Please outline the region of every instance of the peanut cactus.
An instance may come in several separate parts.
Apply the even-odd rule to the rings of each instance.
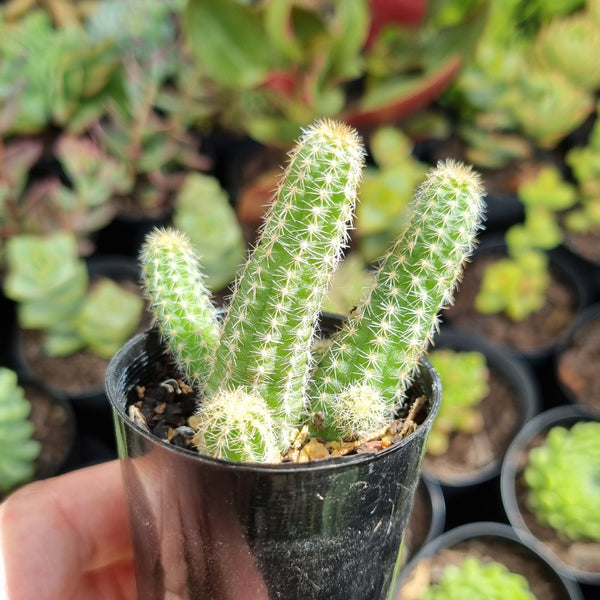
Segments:
[[[8,492],[16,486],[31,479],[35,470],[35,462],[41,450],[40,443],[32,438],[34,426],[28,419],[31,408],[29,401],[25,398],[24,391],[18,384],[16,372],[4,367],[0,367],[0,494]]]
[[[449,301],[465,259],[472,248],[482,209],[482,189],[476,173],[452,161],[437,167],[422,186],[413,205],[411,223],[379,269],[379,279],[357,314],[317,364],[315,344],[317,323],[332,275],[346,244],[365,152],[354,129],[326,119],[307,128],[293,151],[260,235],[259,243],[240,273],[222,327],[218,323],[207,292],[200,287],[199,263],[186,236],[171,230],[155,231],[148,237],[141,254],[144,282],[160,328],[175,359],[202,390],[197,413],[189,422],[197,432],[194,440],[200,452],[229,460],[272,462],[290,446],[293,430],[306,424],[312,412],[321,413],[328,438],[349,439],[388,423],[405,391],[436,324],[438,309]],[[353,424],[339,426],[332,413],[342,411]]]
[[[199,258],[186,235],[175,230],[169,229],[155,231],[148,235],[141,252],[140,259],[142,265],[143,284],[151,307],[165,339],[169,346],[174,358],[189,379],[202,388],[206,382],[206,376],[209,371],[208,365],[211,361],[218,342],[219,330],[215,307],[211,304],[208,291],[204,285]]]
[[[469,168],[448,160],[431,171],[416,193],[409,210],[408,224],[382,262],[375,282],[314,373],[315,394],[313,401],[313,412],[318,413],[323,435],[329,439],[358,437],[376,426],[381,427],[388,421],[402,399],[420,359],[437,326],[439,312],[451,299],[462,272],[464,263],[473,248],[482,210],[482,188],[478,175]],[[346,396],[358,387],[365,393],[365,387],[373,388],[374,409],[363,417],[340,407],[340,400],[347,406]]]

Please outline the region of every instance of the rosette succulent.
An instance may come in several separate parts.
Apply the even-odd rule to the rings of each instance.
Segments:
[[[600,496],[600,422],[590,421],[579,421],[569,429],[561,426],[554,426],[549,430],[543,445],[533,448],[529,453],[529,462],[524,472],[524,477],[528,490],[528,505],[540,522],[551,527],[561,536],[570,540],[592,539],[600,542],[600,514],[598,510],[598,500]]]
[[[0,367],[0,494],[6,493],[18,485],[29,481],[34,474],[36,461],[41,449],[40,443],[33,439],[34,424],[28,419],[31,410],[31,406],[18,382],[16,373],[6,367]]]
[[[380,263],[380,267],[357,308],[317,360],[315,346],[319,318],[332,276],[346,244],[365,155],[360,138],[351,127],[331,120],[321,120],[306,129],[293,150],[255,248],[239,274],[222,325],[205,288],[199,260],[186,235],[171,229],[154,231],[148,236],[141,253],[144,285],[158,325],[174,359],[198,390],[198,411],[189,423],[196,431],[195,442],[200,452],[228,460],[275,462],[288,449],[298,428],[310,426],[314,435],[330,440],[355,440],[365,434],[388,425],[403,402],[416,368],[437,324],[439,310],[450,301],[465,261],[473,248],[482,213],[482,187],[478,175],[466,166],[449,160],[432,169],[413,197],[406,228]]]
[[[478,600],[482,598],[489,600],[537,600],[530,589],[527,580],[522,575],[511,572],[504,564],[497,562],[491,562],[485,563],[474,557],[468,557],[459,565],[452,565],[445,568],[439,583],[430,587],[421,600]]]

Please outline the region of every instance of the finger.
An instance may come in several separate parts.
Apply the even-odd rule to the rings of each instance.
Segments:
[[[125,561],[97,570],[86,573],[80,581],[76,591],[72,597],[72,600],[137,600],[137,594],[133,561]]]
[[[0,506],[0,565],[4,565],[5,582],[10,600],[71,598],[77,588],[79,580],[84,572],[100,569],[110,564],[131,558],[132,552],[127,522],[126,507],[118,460],[106,463],[26,486],[13,494]]]

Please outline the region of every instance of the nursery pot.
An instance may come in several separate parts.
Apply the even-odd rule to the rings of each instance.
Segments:
[[[600,570],[594,570],[575,564],[575,557],[592,556],[597,557],[593,564],[598,564],[598,544],[585,550],[582,542],[572,543],[570,552],[564,553],[564,548],[560,542],[560,537],[547,527],[541,527],[534,518],[526,516],[525,503],[519,492],[519,481],[527,464],[527,452],[536,439],[544,436],[548,430],[555,426],[570,427],[580,421],[599,421],[600,416],[587,408],[576,405],[564,405],[540,413],[525,425],[514,439],[505,456],[501,472],[501,489],[502,501],[509,521],[523,541],[533,547],[549,561],[553,563],[555,567],[562,575],[583,585],[600,586]]]
[[[503,564],[512,572],[519,573],[528,579],[534,593],[539,600],[551,598],[555,600],[581,600],[582,596],[579,586],[562,575],[551,561],[521,539],[510,525],[489,521],[476,521],[451,529],[428,542],[407,565],[396,582],[393,600],[412,600],[423,595],[417,593],[419,588],[427,586],[429,573],[433,576],[450,563],[458,562],[458,557],[452,552],[479,557],[484,562],[497,561]],[[530,580],[529,574],[536,581]],[[485,597],[482,591],[481,598]],[[430,571],[425,575],[426,570]]]
[[[261,600],[302,598],[308,600],[379,600],[386,598],[395,572],[400,566],[400,548],[419,477],[426,439],[442,398],[438,377],[425,360],[413,387],[427,396],[428,409],[426,418],[409,437],[379,452],[298,464],[266,465],[227,462],[202,456],[161,441],[126,417],[126,398],[166,353],[154,331],[134,337],[115,355],[107,371],[107,392],[113,409],[124,483],[128,500],[139,597],[148,600],[170,598],[228,600]]]

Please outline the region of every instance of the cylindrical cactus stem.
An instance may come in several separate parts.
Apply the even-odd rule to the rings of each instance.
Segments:
[[[184,374],[195,386],[202,388],[207,380],[218,342],[220,330],[216,310],[204,285],[202,272],[196,252],[186,235],[173,229],[155,229],[146,238],[140,254],[140,262],[142,269],[142,282],[160,331],[176,362]]]
[[[354,437],[365,428],[373,426],[373,414],[383,415],[380,426],[384,426],[403,397],[421,357],[438,324],[438,313],[451,299],[462,272],[464,263],[474,248],[475,235],[480,226],[483,210],[483,190],[479,175],[463,164],[448,160],[431,170],[417,191],[408,211],[407,225],[380,265],[375,282],[355,313],[335,339],[314,373],[312,412],[323,428],[322,434],[331,439]],[[388,410],[382,411],[379,403],[363,427],[356,421],[351,428],[339,415],[349,413],[346,406],[342,412],[338,403],[347,402],[348,390],[357,386],[370,387],[378,391],[372,398],[384,398]]]
[[[311,364],[310,352],[316,321],[333,272],[346,242],[364,159],[364,148],[355,130],[343,124],[327,120],[321,120],[306,129],[290,155],[290,159],[263,227],[258,244],[242,271],[236,285],[224,327],[224,332],[207,389],[207,396],[215,396],[219,390],[243,389],[252,394],[259,394],[271,409],[278,427],[286,437],[289,427],[298,426],[306,409],[305,402],[306,385]]]
[[[263,398],[256,394],[249,393],[239,388],[234,390],[219,392],[215,397],[207,398],[200,406],[198,411],[190,420],[190,425],[197,431],[193,440],[199,452],[213,457],[233,461],[271,463],[279,462],[281,459],[272,416]]]

